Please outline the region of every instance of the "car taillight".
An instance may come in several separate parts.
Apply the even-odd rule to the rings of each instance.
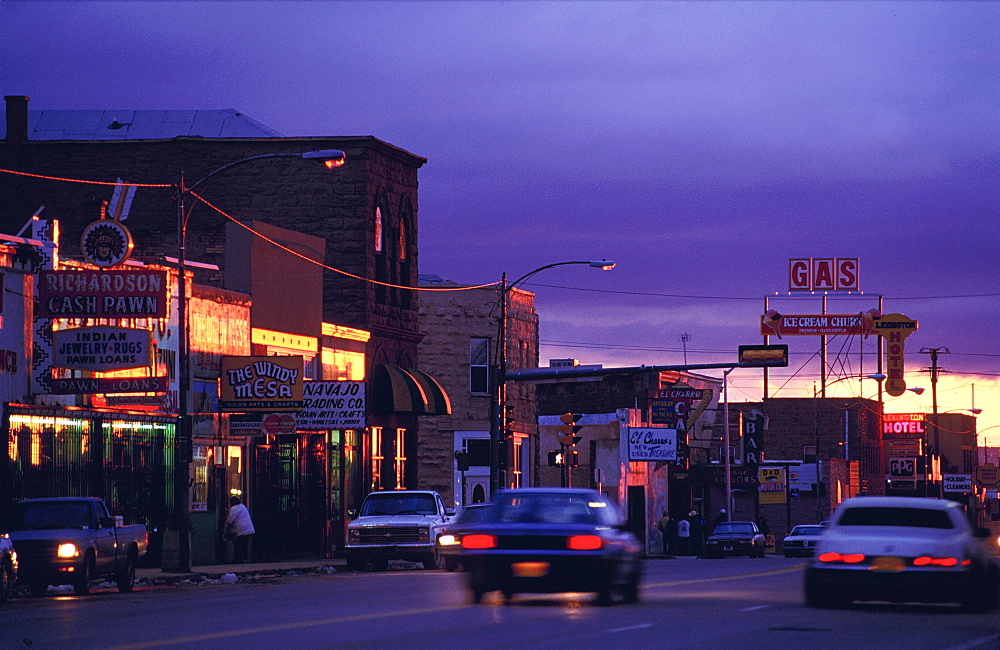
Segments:
[[[836,562],[852,564],[863,562],[865,559],[865,554],[842,554],[834,552],[827,552],[819,555],[817,559],[821,562],[830,563],[836,563]]]
[[[956,566],[959,562],[957,558],[949,557],[938,557],[923,556],[913,559],[913,566],[940,566],[949,567]]]
[[[603,540],[600,536],[594,535],[575,535],[567,538],[567,548],[570,550],[596,550],[602,548],[603,544]]]
[[[468,549],[489,549],[497,547],[497,539],[494,535],[480,534],[472,534],[463,536],[462,541],[462,547]]]

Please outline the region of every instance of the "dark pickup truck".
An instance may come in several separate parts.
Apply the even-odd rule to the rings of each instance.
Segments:
[[[49,585],[72,585],[77,596],[89,593],[91,581],[101,579],[113,580],[120,592],[132,592],[137,564],[148,548],[148,534],[145,524],[121,526],[116,517],[111,516],[103,500],[91,496],[23,500],[15,505],[12,530],[8,531],[19,561],[18,584],[26,584],[35,596],[45,595]]]

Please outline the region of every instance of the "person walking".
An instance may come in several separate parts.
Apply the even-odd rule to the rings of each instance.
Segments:
[[[227,541],[234,541],[234,563],[241,564],[247,562],[250,537],[255,531],[249,511],[237,496],[231,496],[230,501],[230,509],[225,524],[225,531],[224,536]]]
[[[693,555],[700,557],[702,554],[705,535],[705,531],[706,523],[697,510],[692,510],[689,514],[689,520],[691,524],[691,550]]]
[[[690,554],[691,522],[687,519],[680,519],[677,523],[678,555],[685,556]]]
[[[670,555],[670,540],[669,533],[671,521],[669,514],[665,511],[663,511],[663,515],[658,521],[656,525],[662,536],[662,541],[663,555]]]

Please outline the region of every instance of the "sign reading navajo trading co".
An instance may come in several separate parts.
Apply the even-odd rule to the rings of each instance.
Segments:
[[[677,461],[677,429],[667,428],[638,428],[628,427],[628,447],[629,461]]]
[[[242,357],[222,356],[221,361],[220,398],[219,405],[222,412],[265,411],[297,411],[303,408],[303,370],[304,364],[302,356],[260,356]]]
[[[300,429],[358,429],[366,427],[365,410],[365,383],[361,381],[310,381],[303,384],[304,407],[297,417]]]
[[[149,365],[151,357],[151,332],[146,330],[102,326],[53,331],[53,366],[98,371],[105,371],[140,367]]]
[[[167,288],[167,272],[158,270],[102,270],[80,269],[81,270],[41,271],[39,275],[37,318],[130,318],[134,317],[165,318],[168,313]]]

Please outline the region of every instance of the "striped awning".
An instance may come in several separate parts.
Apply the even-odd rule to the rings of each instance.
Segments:
[[[420,415],[451,415],[450,398],[440,384],[430,375],[415,369],[404,369],[397,366],[385,364],[378,364],[374,367],[368,390],[372,413],[394,413]]]

